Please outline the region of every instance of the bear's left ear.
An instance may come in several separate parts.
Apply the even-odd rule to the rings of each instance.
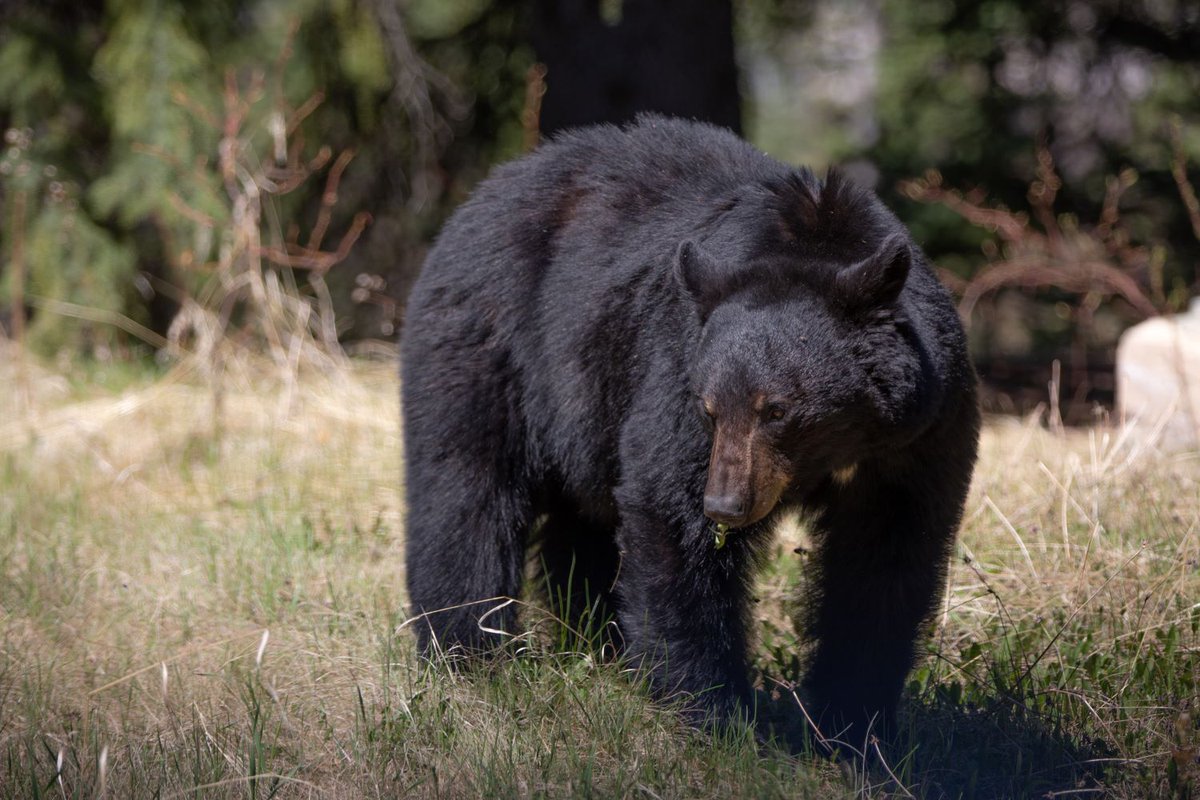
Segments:
[[[911,247],[903,235],[895,234],[886,240],[874,254],[865,260],[841,269],[835,276],[835,290],[841,304],[851,310],[865,310],[888,305],[895,302],[903,288],[911,268],[913,256]]]
[[[719,265],[693,241],[685,240],[677,247],[673,266],[676,279],[686,295],[693,301],[702,321],[706,320],[721,298],[722,272]]]

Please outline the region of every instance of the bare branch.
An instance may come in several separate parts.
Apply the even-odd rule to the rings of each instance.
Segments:
[[[1182,140],[1182,122],[1177,115],[1171,122],[1169,127],[1172,153],[1171,171],[1190,221],[1194,236],[1200,242],[1200,205],[1194,188],[1187,177],[1186,165],[1187,161]]]
[[[310,235],[307,247],[312,250],[319,250],[330,221],[333,207],[337,201],[337,190],[343,173],[355,155],[355,150],[347,149],[341,153],[328,173],[325,189],[322,195],[321,205],[317,221]]]
[[[1149,249],[1132,245],[1120,221],[1119,202],[1124,191],[1135,182],[1137,174],[1128,169],[1109,181],[1099,220],[1091,231],[1074,228],[1064,230],[1053,207],[1062,184],[1046,146],[1037,146],[1037,171],[1027,195],[1039,227],[1034,227],[1026,214],[986,204],[985,194],[977,190],[966,194],[944,187],[940,173],[930,170],[922,178],[903,182],[899,189],[913,200],[943,205],[970,223],[996,233],[1005,246],[988,254],[991,262],[968,281],[957,280],[947,283],[961,296],[960,313],[968,320],[980,298],[1008,286],[1037,289],[1056,288],[1079,296],[1081,305],[1090,298],[1119,296],[1143,318],[1160,314],[1165,302],[1154,284],[1154,260]]]

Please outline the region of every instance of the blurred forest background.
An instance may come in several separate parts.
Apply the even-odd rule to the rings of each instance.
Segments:
[[[128,359],[202,346],[213,329],[252,336],[250,306],[292,293],[306,302],[287,311],[293,324],[329,347],[363,351],[402,335],[403,298],[439,225],[493,164],[519,154],[560,128],[656,110],[727,124],[779,159],[820,168],[837,162],[879,193],[911,228],[960,299],[993,409],[1016,409],[1044,394],[1052,360],[1062,360],[1064,392],[1077,417],[1112,399],[1111,361],[1120,330],[1148,315],[1182,309],[1198,290],[1200,212],[1187,170],[1200,164],[1200,4],[1190,0],[657,0],[209,0],[5,0],[0,9],[0,288],[3,329],[46,357]],[[278,329],[256,332],[286,353]]]

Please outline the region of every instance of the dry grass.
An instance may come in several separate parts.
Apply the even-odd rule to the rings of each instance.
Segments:
[[[251,675],[278,697],[323,710],[331,735],[354,730],[354,704],[323,707],[322,694],[357,685],[372,693],[380,670],[379,652],[399,611],[403,561],[400,546],[398,399],[388,368],[369,367],[335,381],[309,381],[290,399],[291,415],[277,416],[279,386],[228,386],[225,431],[218,445],[211,438],[209,391],[182,370],[115,395],[71,397],[65,389],[44,392],[61,400],[46,403],[22,418],[6,412],[0,431],[5,490],[0,504],[5,582],[0,594],[0,639],[2,646],[0,704],[5,740],[36,730],[56,747],[98,755],[73,737],[88,735],[109,746],[109,782],[123,770],[118,746],[144,746],[140,738],[189,729],[172,724],[175,714],[191,715],[212,758],[234,764],[246,754],[222,750],[219,731],[244,714],[241,683]],[[252,667],[262,635],[271,629],[261,671]],[[284,704],[274,720],[285,729],[292,724]]]
[[[734,735],[717,740],[683,729],[615,666],[532,642],[528,656],[470,676],[417,663],[404,623],[399,395],[391,365],[366,364],[286,381],[249,363],[225,373],[223,434],[214,440],[210,389],[186,366],[116,391],[27,360],[28,401],[0,395],[0,797],[645,796],[649,797],[882,795],[953,796],[1186,796],[1197,789],[1200,752],[1200,463],[1195,455],[1167,456],[1115,430],[1049,433],[1036,420],[991,422],[938,628],[910,686],[904,741],[882,769],[858,775]],[[804,535],[792,526],[780,532],[780,557],[761,582],[759,668],[781,711],[791,706],[794,597],[803,561],[789,554]],[[0,380],[11,385],[16,358],[0,352]]]

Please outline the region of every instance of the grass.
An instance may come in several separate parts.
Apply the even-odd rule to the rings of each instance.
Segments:
[[[1035,419],[991,421],[942,611],[907,689],[900,744],[871,770],[823,761],[741,732],[714,737],[686,729],[616,664],[597,661],[581,643],[546,635],[548,613],[532,609],[523,655],[486,669],[460,672],[418,661],[405,621],[398,391],[391,366],[365,364],[339,376],[309,375],[282,390],[250,369],[226,384],[223,423],[214,430],[209,392],[185,369],[151,373],[23,362],[23,391],[0,395],[0,798],[14,797],[866,797],[1200,797],[1200,458],[1160,453],[1113,429],[1051,433]],[[796,717],[790,686],[800,673],[793,598],[803,578],[802,529],[782,525],[777,557],[760,582],[755,657],[767,716]],[[0,352],[0,381],[13,385],[13,353]]]

